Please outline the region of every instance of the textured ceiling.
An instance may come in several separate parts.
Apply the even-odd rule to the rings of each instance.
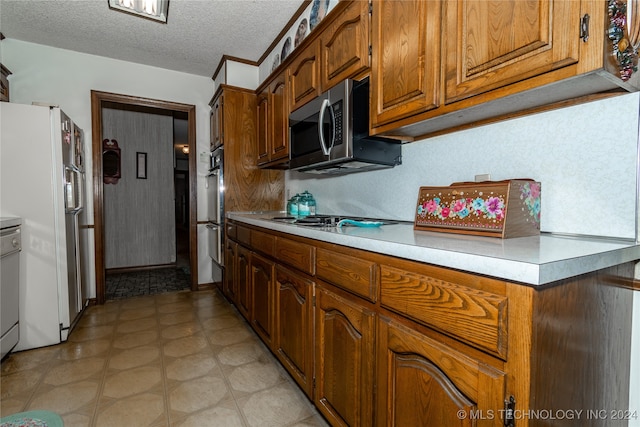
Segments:
[[[199,75],[211,77],[224,54],[254,61],[259,59],[302,4],[302,0],[170,0],[167,25],[109,9],[107,0],[0,0],[0,31],[5,37],[40,44]]]

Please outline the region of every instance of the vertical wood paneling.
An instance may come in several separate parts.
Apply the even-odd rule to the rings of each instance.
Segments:
[[[256,121],[257,101],[256,95],[248,91],[229,88],[225,88],[224,97],[224,151],[225,211],[246,211],[279,210],[284,208],[284,180],[283,171],[275,170],[264,170],[257,167]]]
[[[116,139],[121,149],[122,157],[122,177],[116,185],[104,185],[105,261],[105,269],[144,266],[172,263],[176,261],[175,221],[173,171],[173,119],[171,115],[163,115],[103,108],[103,138]],[[136,152],[147,152],[147,179],[136,179]]]
[[[628,420],[621,416],[628,407],[630,383],[630,364],[633,291],[621,285],[630,282],[634,276],[634,263],[626,263],[588,274],[563,280],[553,287],[536,293],[534,302],[537,312],[533,319],[533,342],[538,346],[532,358],[531,396],[536,396],[531,405],[532,409],[568,409],[585,411],[579,423],[580,426],[590,426],[625,427]],[[588,417],[586,411],[594,411],[608,418]]]

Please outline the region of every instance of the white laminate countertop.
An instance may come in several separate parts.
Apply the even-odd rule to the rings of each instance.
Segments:
[[[351,227],[312,227],[274,221],[270,218],[284,215],[284,212],[227,212],[227,218],[243,223],[294,235],[350,247],[490,276],[532,285],[540,285],[640,259],[640,245],[630,240],[558,235],[544,233],[539,236],[505,239],[434,232],[414,231],[412,221],[372,228]]]

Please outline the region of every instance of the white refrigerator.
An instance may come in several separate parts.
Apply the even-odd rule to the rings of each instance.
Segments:
[[[31,349],[59,343],[66,340],[84,306],[81,285],[78,216],[84,207],[83,132],[57,107],[0,102],[0,216],[22,217],[22,249],[20,263],[19,341],[14,351]]]

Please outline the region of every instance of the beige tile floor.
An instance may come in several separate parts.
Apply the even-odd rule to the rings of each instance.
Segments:
[[[164,426],[202,427],[211,426],[229,427],[306,426],[324,426],[328,425],[235,309],[215,291],[171,293],[110,302],[102,306],[88,307],[68,341],[60,345],[10,354],[2,363],[0,381],[0,415],[5,416],[17,412],[39,409],[50,410],[61,414],[66,427],[85,426],[107,427]]]

